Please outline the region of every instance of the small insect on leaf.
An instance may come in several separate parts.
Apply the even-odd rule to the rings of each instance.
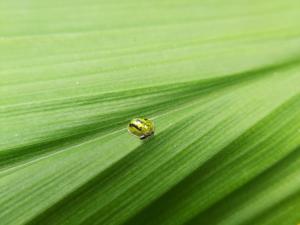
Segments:
[[[154,123],[150,119],[144,118],[135,118],[131,120],[128,125],[128,132],[138,137],[142,140],[146,139],[154,134]]]

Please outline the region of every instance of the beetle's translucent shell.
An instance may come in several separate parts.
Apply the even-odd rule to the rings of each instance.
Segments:
[[[141,139],[145,139],[153,135],[154,133],[154,124],[150,119],[144,118],[135,118],[130,121],[128,125],[128,131],[132,134],[140,138]]]

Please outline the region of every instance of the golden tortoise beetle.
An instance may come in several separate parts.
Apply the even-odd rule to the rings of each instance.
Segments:
[[[144,118],[135,118],[131,120],[128,125],[128,132],[138,137],[142,140],[147,138],[153,135],[154,133],[154,123],[150,119]]]

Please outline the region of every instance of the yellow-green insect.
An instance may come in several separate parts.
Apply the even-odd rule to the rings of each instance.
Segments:
[[[142,140],[147,138],[153,135],[154,133],[154,124],[150,119],[144,118],[135,118],[130,121],[128,125],[128,132],[138,137]]]

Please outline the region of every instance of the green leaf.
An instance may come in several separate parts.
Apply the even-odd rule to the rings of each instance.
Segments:
[[[176,0],[152,1],[111,1],[79,0],[71,1],[5,0],[0,2],[0,115],[0,225],[38,224],[47,225],[73,224],[130,225],[297,225],[300,221],[300,60],[299,3],[293,0],[255,1],[180,1]],[[152,118],[156,126],[155,136],[143,142],[128,134],[126,127],[130,119],[140,116]]]

